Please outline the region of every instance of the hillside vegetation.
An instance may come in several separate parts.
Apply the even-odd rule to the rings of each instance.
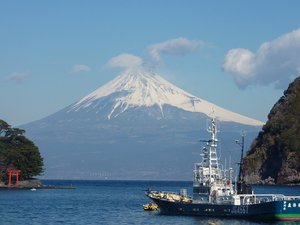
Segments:
[[[263,126],[262,130],[252,144],[252,145],[243,162],[243,170],[242,168],[246,183],[270,183],[283,184],[300,183],[300,77],[292,82],[284,93],[284,94],[273,107],[269,114],[267,123]]]
[[[24,135],[25,131],[17,128],[13,128],[8,124],[4,121],[0,119],[0,181],[7,181],[7,174],[6,176],[7,169],[17,169],[21,170],[20,179],[23,180],[29,179],[34,176],[41,175],[43,171],[43,159],[40,154],[39,150],[32,141],[28,140]]]

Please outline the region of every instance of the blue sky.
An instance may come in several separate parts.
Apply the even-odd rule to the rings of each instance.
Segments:
[[[270,109],[282,94],[288,84],[300,71],[300,1],[278,1],[274,0],[256,1],[181,1],[177,0],[169,1],[153,0],[149,1],[127,0],[106,0],[98,1],[62,0],[41,1],[35,0],[13,1],[0,1],[0,118],[15,126],[45,117],[71,104],[118,75],[123,69],[109,63],[113,57],[118,57],[122,60],[140,59],[144,61],[154,60],[153,52],[160,56],[155,61],[155,70],[168,80],[181,88],[197,96],[230,110],[265,122]],[[124,59],[124,53],[131,57]]]

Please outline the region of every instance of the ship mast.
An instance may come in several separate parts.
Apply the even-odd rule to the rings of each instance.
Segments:
[[[238,185],[238,193],[243,193],[244,189],[243,191],[244,178],[242,172],[243,161],[244,149],[244,141],[246,133],[247,132],[243,131],[241,132],[242,140],[243,141],[236,140],[236,144],[238,144],[241,148],[241,154],[239,166],[238,182],[237,187]]]
[[[217,131],[216,119],[213,117],[211,120],[211,126],[208,127],[207,131],[211,134],[211,138],[209,148],[209,157],[208,161],[209,167],[209,180],[211,184],[216,178],[220,178],[219,175],[219,167],[217,153],[217,141],[218,143],[217,135],[218,129]]]

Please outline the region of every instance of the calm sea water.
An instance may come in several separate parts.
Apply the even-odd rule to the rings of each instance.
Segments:
[[[189,224],[198,225],[207,224],[226,225],[243,224],[247,225],[260,224],[271,224],[269,223],[243,220],[176,216],[169,216],[161,215],[156,212],[147,212],[143,211],[142,205],[149,202],[143,192],[148,188],[159,190],[179,191],[180,188],[187,188],[190,194],[192,183],[190,182],[132,181],[44,181],[45,184],[56,185],[72,185],[77,188],[73,190],[54,189],[33,191],[27,190],[4,190],[0,191],[0,225],[11,224],[84,224],[148,224],[152,225],[157,224],[165,224],[176,225]],[[287,193],[291,195],[300,195],[300,187],[269,187],[255,186],[257,192]],[[300,224],[298,223],[273,223],[276,224]]]

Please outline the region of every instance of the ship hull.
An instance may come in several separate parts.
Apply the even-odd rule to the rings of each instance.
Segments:
[[[246,205],[218,204],[220,205],[214,204],[192,203],[174,202],[163,199],[151,198],[159,207],[161,214],[176,215],[198,216],[215,217],[241,218],[259,220],[266,220],[289,221],[300,221],[300,200],[275,201],[256,204]]]

